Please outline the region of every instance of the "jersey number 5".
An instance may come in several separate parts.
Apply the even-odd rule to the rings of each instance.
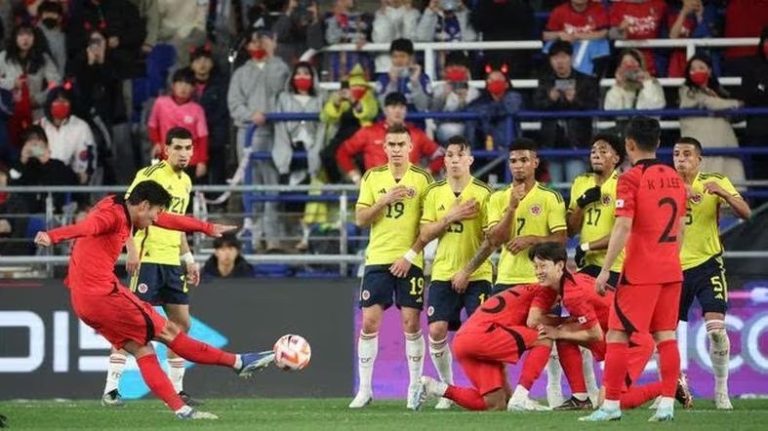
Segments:
[[[658,243],[668,243],[677,241],[677,235],[670,235],[678,218],[678,206],[676,202],[672,197],[666,197],[659,200],[658,205],[659,208],[666,206],[670,206],[672,210],[669,220],[668,220],[664,230],[659,238]]]
[[[386,216],[388,218],[392,218],[396,219],[401,217],[404,213],[404,202],[395,202],[395,203],[387,205],[387,209]]]

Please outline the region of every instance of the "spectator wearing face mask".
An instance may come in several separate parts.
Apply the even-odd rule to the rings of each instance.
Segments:
[[[523,105],[522,96],[517,92],[512,90],[512,86],[508,75],[508,66],[493,67],[489,65],[486,69],[486,87],[479,97],[467,107],[467,111],[480,114],[480,119],[468,121],[466,135],[476,148],[481,148],[489,151],[499,148],[507,148],[515,137],[507,129],[507,117],[522,109]],[[515,130],[510,131],[515,134]]]
[[[49,93],[45,106],[45,115],[40,121],[40,125],[43,129],[47,137],[52,158],[62,161],[76,173],[81,184],[86,184],[89,179],[99,180],[93,176],[96,169],[96,146],[92,132],[87,122],[72,113],[73,95],[71,89],[71,84],[67,82],[63,85],[52,89]]]
[[[59,75],[65,76],[67,58],[66,45],[66,36],[62,29],[64,12],[61,2],[55,1],[47,0],[42,2],[38,8],[38,27],[42,32],[46,39],[53,59],[56,64]]]
[[[162,157],[168,131],[175,127],[182,127],[190,131],[193,137],[193,153],[187,169],[189,175],[193,178],[195,183],[203,183],[207,173],[208,155],[208,130],[204,110],[193,98],[196,82],[194,73],[188,68],[178,70],[172,75],[171,95],[158,97],[153,106],[147,124],[149,139],[153,146],[153,157]]]
[[[381,0],[381,7],[375,12],[373,24],[372,39],[373,43],[391,43],[398,39],[405,39],[414,40],[416,37],[416,32],[420,14],[418,10],[412,6],[412,0]],[[391,63],[389,54],[379,54],[375,60],[375,72],[379,74],[387,73],[390,69]]]
[[[461,0],[430,0],[428,5],[421,17],[417,29],[416,40],[424,42],[434,42],[471,41],[477,40],[477,35],[469,22],[469,12]]]
[[[704,109],[712,111],[718,111],[738,108],[744,106],[742,101],[731,98],[729,93],[720,86],[717,76],[713,73],[711,59],[698,53],[689,60],[685,72],[685,83],[679,90],[680,109]],[[698,140],[703,148],[738,147],[739,143],[733,128],[727,116],[705,116],[701,117],[680,117],[680,136],[689,136]],[[704,158],[705,170],[721,173],[729,178],[735,183],[743,182],[745,175],[742,161],[736,157],[709,156]]]
[[[414,61],[414,50],[413,43],[407,39],[395,39],[390,46],[391,65],[387,74],[381,74],[377,80],[379,99],[380,103],[384,106],[384,100],[389,94],[397,92],[403,94],[406,98],[408,110],[412,112],[423,112],[428,110],[432,91],[430,79],[422,70],[421,66]]]
[[[476,88],[469,85],[471,80],[470,61],[462,51],[452,51],[447,55],[443,75],[444,80],[443,84],[435,88],[430,108],[431,111],[440,112],[460,112],[465,110],[467,106],[480,96],[480,91]],[[462,137],[465,133],[465,120],[456,121],[444,120],[437,123],[436,137],[439,142],[444,145],[450,137],[458,135]]]

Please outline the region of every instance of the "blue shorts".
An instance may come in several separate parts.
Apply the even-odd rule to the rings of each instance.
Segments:
[[[385,310],[394,304],[399,308],[404,307],[413,308],[423,310],[425,284],[422,269],[413,264],[405,278],[397,278],[389,272],[390,265],[369,265],[365,267],[360,292],[360,307],[365,308],[375,305],[380,305]]]
[[[468,317],[487,299],[491,296],[491,282],[483,280],[477,280],[469,283],[466,291],[462,294],[457,293],[452,289],[450,281],[431,281],[428,292],[428,303],[427,314],[429,323],[440,321],[448,322],[448,331],[455,331],[459,329],[461,325],[460,313],[463,307]]]
[[[693,303],[694,299],[697,299],[702,309],[702,313],[712,312],[725,314],[727,310],[728,289],[722,259],[717,256],[697,266],[683,271],[683,286],[680,301],[679,320],[688,321],[689,310]]]
[[[137,276],[132,277],[130,285],[131,291],[143,301],[147,302],[153,305],[174,304],[189,304],[189,300],[188,289],[185,275],[180,265],[172,265],[149,263],[142,263]]]

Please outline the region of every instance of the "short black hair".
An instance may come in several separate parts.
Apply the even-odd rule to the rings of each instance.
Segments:
[[[459,146],[462,151],[471,151],[471,146],[467,138],[462,135],[454,135],[449,138],[445,144],[446,150],[449,146],[454,145]]]
[[[574,55],[573,54],[573,45],[569,42],[563,40],[557,39],[550,47],[548,53],[548,57],[551,57],[560,53],[565,53],[570,56]]]
[[[462,51],[449,51],[445,58],[445,62],[444,67],[455,66],[463,66],[469,68],[471,65],[470,60],[466,54]]]
[[[410,132],[406,126],[404,124],[400,123],[396,123],[391,125],[387,128],[386,133],[387,135],[392,134],[405,134],[409,136],[410,136]]]
[[[388,94],[385,98],[384,102],[384,106],[397,105],[402,105],[407,106],[407,100],[405,95],[399,92],[393,92]]]
[[[138,205],[146,200],[150,206],[160,206],[164,208],[168,207],[171,201],[171,194],[161,185],[153,180],[147,180],[139,183],[132,189],[126,201],[132,205]]]
[[[538,152],[538,144],[534,140],[529,138],[521,137],[512,142],[509,148],[510,152],[515,151],[530,150],[528,151]]]
[[[172,128],[167,132],[165,142],[167,146],[172,144],[174,139],[192,140],[194,139],[191,131],[183,127],[177,126]]]
[[[38,139],[42,141],[48,146],[48,139],[45,131],[43,127],[39,125],[31,125],[22,132],[20,138],[20,143],[23,145],[28,141],[32,139]]]
[[[214,239],[213,245],[214,249],[219,249],[225,247],[231,247],[235,248],[239,251],[241,248],[241,242],[234,233],[227,233],[218,238]]]
[[[592,146],[599,141],[603,141],[607,142],[610,147],[615,151],[618,156],[619,160],[617,165],[621,165],[624,160],[626,155],[625,151],[625,147],[617,135],[610,133],[599,133],[594,136],[591,141]]]
[[[660,142],[660,138],[661,130],[659,120],[645,116],[636,116],[629,120],[625,128],[624,137],[635,141],[639,149],[646,152],[655,152]]]
[[[172,83],[180,82],[184,82],[193,85],[197,82],[193,71],[189,67],[185,67],[177,70],[173,73],[172,78]]]
[[[60,17],[64,15],[64,11],[62,6],[60,2],[46,0],[41,3],[38,7],[37,15],[40,16],[45,12],[58,14]]]
[[[413,42],[409,39],[403,38],[399,38],[401,39],[396,39],[391,42],[389,50],[390,54],[396,51],[403,52],[407,53],[407,54],[412,56],[414,53],[414,47]]]
[[[529,250],[528,255],[530,260],[532,261],[536,258],[552,261],[555,263],[562,262],[567,262],[568,257],[565,246],[557,242],[543,242],[534,245]]]
[[[682,144],[691,145],[695,147],[700,155],[703,153],[703,149],[701,144],[700,141],[695,138],[687,136],[682,136],[675,141],[675,144]]]

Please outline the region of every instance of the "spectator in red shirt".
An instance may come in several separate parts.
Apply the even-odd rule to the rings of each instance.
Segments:
[[[542,39],[546,41],[559,39],[571,42],[582,40],[601,39],[606,37],[608,33],[608,15],[602,4],[592,2],[588,0],[570,0],[553,9],[549,17]]]
[[[724,37],[729,38],[752,37],[759,37],[763,28],[768,22],[768,3],[764,0],[730,0],[727,6],[725,16]],[[724,74],[730,76],[743,76],[748,74],[754,52],[754,46],[729,47],[725,53]]]
[[[674,0],[669,2],[666,19],[670,39],[681,38],[704,38],[711,37],[715,29],[717,16],[716,6],[710,2],[705,5],[703,0]],[[683,77],[687,62],[686,49],[671,50],[667,77]]]
[[[374,124],[360,129],[350,138],[342,143],[336,153],[336,159],[339,167],[355,184],[359,184],[361,177],[361,173],[354,161],[355,155],[362,154],[364,170],[387,163],[387,159],[382,144],[387,130],[389,126],[403,123],[407,112],[405,96],[401,93],[395,92],[387,95],[384,102],[384,109],[385,119]],[[443,150],[420,129],[411,124],[406,124],[414,146],[410,154],[410,161],[418,165],[423,157],[430,160],[429,168],[434,174],[442,169],[442,158]]]
[[[189,175],[194,178],[196,183],[203,179],[207,173],[208,153],[208,129],[204,109],[192,99],[197,81],[193,72],[188,68],[176,70],[172,78],[171,96],[162,96],[157,99],[152,109],[148,122],[148,132],[149,138],[153,145],[153,153],[156,158],[163,154],[162,147],[166,133],[174,127],[182,127],[188,129],[194,137],[194,151],[189,166]]]
[[[619,39],[638,40],[659,38],[662,21],[666,13],[667,6],[663,0],[637,0],[630,2],[619,2],[615,0],[610,10],[609,19],[611,28],[608,36],[613,39]],[[648,70],[652,75],[656,76],[657,72],[652,50],[641,50],[646,58],[646,63]]]

